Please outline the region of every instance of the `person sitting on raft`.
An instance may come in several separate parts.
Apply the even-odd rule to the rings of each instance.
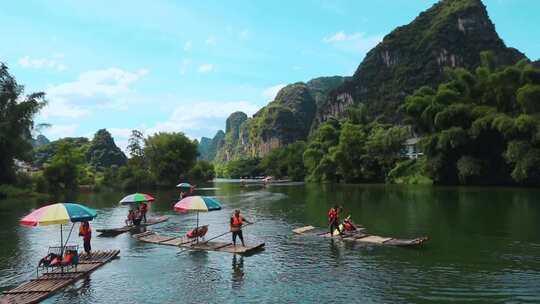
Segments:
[[[142,218],[142,213],[139,207],[137,207],[137,208],[134,212],[133,224],[137,226],[141,224]]]
[[[40,260],[38,264],[38,267],[45,266],[43,267],[47,267],[51,266],[51,265],[54,260],[56,265],[57,264],[59,259],[59,255],[54,253],[49,253],[49,254]]]
[[[349,214],[344,220],[340,228],[341,231],[348,231],[348,232],[357,230],[357,226],[352,222],[351,217]]]
[[[68,266],[74,264],[74,262],[76,258],[77,252],[73,250],[68,250],[64,256],[64,257],[61,262],[61,265],[64,266]]]
[[[131,208],[128,212],[127,219],[125,220],[125,224],[129,226],[129,225],[133,225],[134,216],[134,212]]]

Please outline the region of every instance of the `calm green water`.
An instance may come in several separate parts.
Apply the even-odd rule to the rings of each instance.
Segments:
[[[126,234],[113,238],[93,238],[93,249],[121,249],[120,258],[105,265],[90,276],[49,299],[47,303],[112,303],[120,300],[124,303],[310,303],[343,302],[382,303],[517,302],[540,302],[540,191],[528,189],[455,188],[342,185],[337,186],[299,185],[240,188],[236,183],[214,183],[218,190],[200,191],[205,195],[217,196],[224,204],[225,210],[201,214],[201,221],[210,224],[210,235],[226,231],[228,218],[234,208],[241,208],[246,216],[258,223],[245,229],[247,242],[266,241],[266,250],[253,256],[244,257],[214,252],[185,252],[181,254],[174,248],[138,242]],[[25,200],[0,201],[0,290],[8,289],[35,276],[34,267],[49,245],[58,243],[58,227],[27,228],[18,225],[18,220],[40,204]],[[326,210],[335,202],[342,204],[358,223],[365,225],[371,233],[400,237],[428,235],[431,239],[423,249],[409,249],[346,243],[341,241],[293,235],[291,229],[307,225],[326,226]],[[75,199],[98,209],[98,217],[92,224],[93,228],[119,226],[128,210],[116,203],[125,193],[103,192],[94,194],[81,194]],[[156,192],[157,201],[150,209],[150,215],[170,215],[170,221],[151,228],[163,234],[173,235],[183,233],[196,222],[193,214],[175,214],[171,209],[176,192]]]

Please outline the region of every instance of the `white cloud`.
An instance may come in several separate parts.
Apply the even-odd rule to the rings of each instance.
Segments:
[[[192,42],[190,39],[188,42],[187,40],[184,44],[184,51],[190,51],[192,48]]]
[[[70,104],[65,100],[60,99],[56,100],[46,97],[49,101],[46,107],[40,111],[39,115],[43,118],[47,119],[51,117],[55,117],[74,118],[74,119],[89,116],[92,112],[79,106]]]
[[[203,64],[198,67],[198,72],[201,73],[206,73],[211,72],[214,68],[213,64],[205,63],[207,64]]]
[[[366,52],[375,46],[381,41],[383,37],[379,35],[372,36],[368,36],[364,33],[356,33],[348,34],[343,31],[339,31],[332,35],[326,37],[321,40],[325,43],[332,44],[342,49],[351,51]]]
[[[232,101],[228,102],[212,101],[204,101],[202,102],[192,102],[188,105],[184,103],[173,110],[171,115],[168,120],[158,123],[152,127],[145,129],[145,134],[150,135],[159,132],[176,132],[188,130],[195,132],[199,130],[203,130],[215,132],[215,130],[223,128],[223,120],[236,111],[241,111],[250,116],[256,112],[260,107],[247,101]],[[212,120],[217,124],[211,124]]]
[[[41,113],[44,118],[53,117],[79,118],[90,114],[92,108],[100,107],[113,108],[125,108],[125,104],[136,98],[129,98],[132,91],[131,85],[148,73],[144,68],[134,72],[127,71],[117,68],[109,68],[109,69],[89,71],[80,74],[77,80],[52,86],[46,89],[46,97],[49,102],[47,106]]]
[[[323,40],[324,42],[329,43],[340,41],[344,41],[347,39],[347,35],[342,31],[340,31],[331,36],[325,37]]]
[[[133,129],[127,128],[108,128],[107,130],[110,132],[113,137],[115,141],[115,144],[123,151],[127,154],[128,139],[131,135]]]
[[[65,137],[70,137],[74,136],[79,126],[78,124],[72,124],[56,125],[54,124],[50,127],[43,130],[43,134],[50,139],[55,139]]]
[[[214,36],[212,36],[208,37],[205,41],[205,44],[211,46],[215,46],[216,44],[216,40]]]
[[[286,86],[286,84],[277,84],[279,85],[272,86],[267,88],[263,90],[262,95],[263,96],[269,100],[274,100],[277,94],[282,88]]]
[[[50,58],[33,58],[29,56],[25,56],[19,59],[18,64],[24,68],[43,69],[50,69],[58,71],[62,71],[66,69],[66,65],[63,64],[56,59],[61,59],[65,56],[62,54],[54,54],[54,59]]]
[[[126,139],[130,137],[133,129],[127,128],[109,128],[107,129],[111,134],[112,136],[120,138],[124,138]]]

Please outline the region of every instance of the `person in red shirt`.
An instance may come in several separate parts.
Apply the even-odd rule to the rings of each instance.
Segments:
[[[142,220],[146,223],[147,221],[146,214],[148,210],[148,205],[144,202],[142,203],[141,204],[140,209]]]
[[[334,236],[333,235],[334,232],[337,228],[339,232],[339,207],[336,205],[328,211],[328,218],[329,224],[330,236]]]
[[[86,221],[81,223],[79,231],[79,236],[83,237],[84,249],[88,256],[91,252],[91,228],[88,222]]]

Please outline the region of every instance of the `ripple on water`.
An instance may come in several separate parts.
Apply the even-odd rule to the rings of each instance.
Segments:
[[[530,196],[530,205],[520,191],[517,195],[526,203],[506,205],[512,198],[506,197],[499,205],[493,196],[486,197],[492,208],[486,211],[484,203],[477,205],[478,192],[453,193],[459,190],[437,192],[438,190],[402,192],[394,188],[361,186],[331,187],[293,186],[246,189],[221,183],[211,194],[223,201],[224,210],[200,214],[200,222],[210,225],[209,237],[228,230],[229,215],[237,208],[257,224],[244,228],[247,242],[266,242],[266,250],[252,256],[244,257],[215,252],[181,251],[177,248],[138,242],[127,233],[113,238],[93,238],[94,249],[119,248],[122,256],[47,301],[51,303],[130,303],[337,303],[447,303],[540,302],[540,233],[540,222],[533,216],[540,207],[532,203],[536,194]],[[0,226],[0,240],[3,247],[0,251],[0,288],[4,289],[34,277],[33,267],[48,246],[58,241],[58,230],[53,227],[31,229],[15,225],[24,210],[16,213],[9,225]],[[356,221],[383,235],[398,235],[406,237],[427,234],[432,238],[424,249],[414,250],[351,243],[314,237],[292,235],[291,229],[311,224],[324,226],[326,207],[336,201],[343,201],[344,206]],[[169,221],[150,228],[161,234],[179,236],[195,225],[195,214],[179,214],[172,211],[170,201],[158,201],[151,205],[151,214],[170,216]],[[97,193],[89,202],[98,208],[98,218],[92,223],[93,227],[114,227],[123,222],[127,209]],[[507,213],[521,220],[487,229],[504,220]],[[176,192],[158,193],[156,197],[177,197]],[[229,241],[231,235],[225,235],[218,240]]]

